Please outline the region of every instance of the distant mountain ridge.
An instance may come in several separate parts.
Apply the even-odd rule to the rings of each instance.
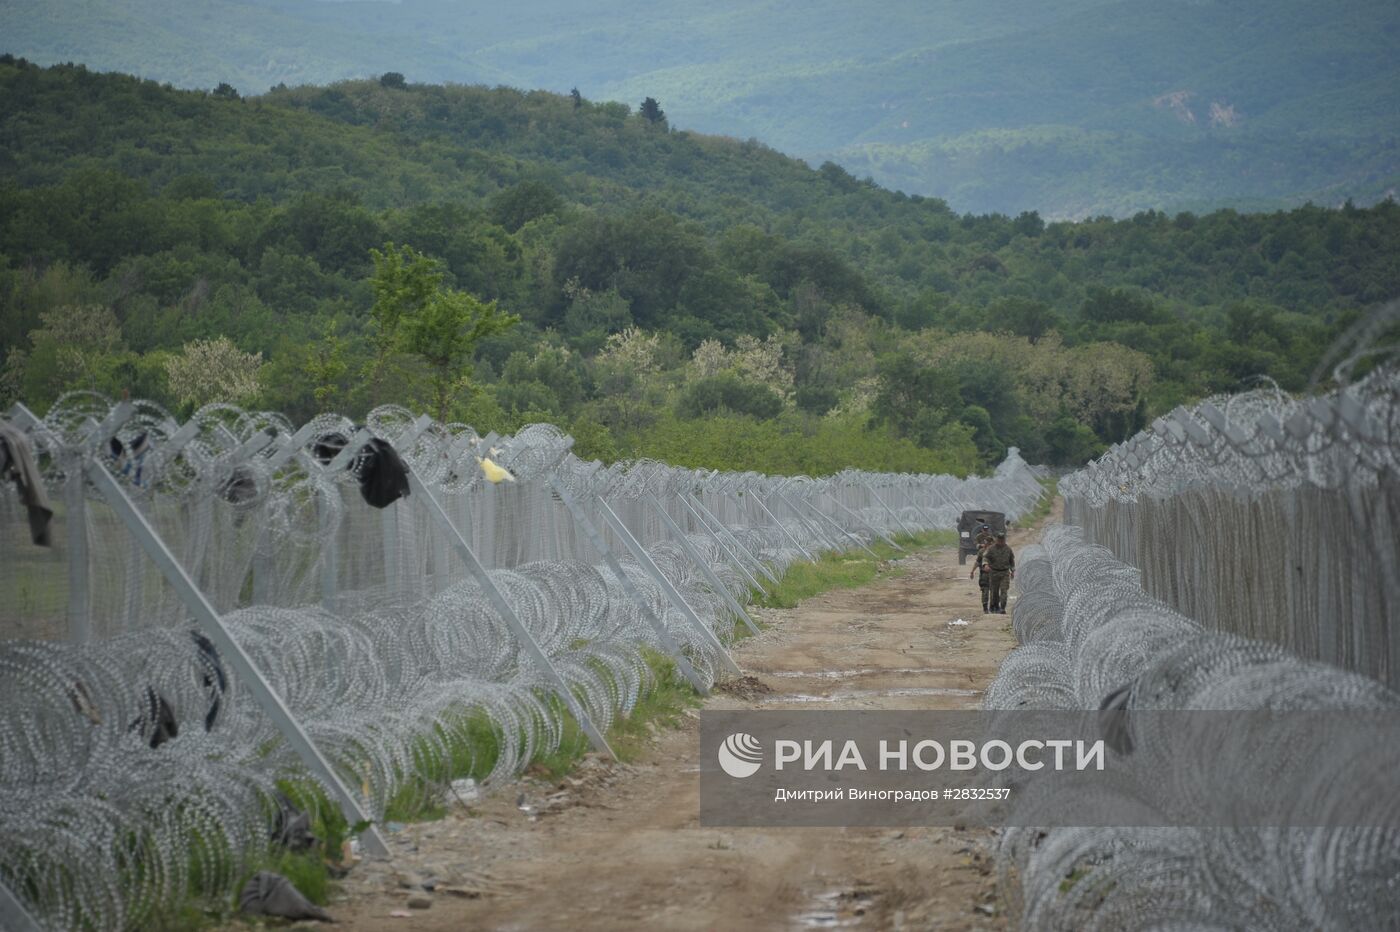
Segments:
[[[719,0],[701,5],[674,0],[534,0],[467,7],[455,0],[11,0],[0,8],[2,49],[40,63],[71,60],[196,88],[227,82],[250,94],[278,84],[323,83],[396,71],[413,81],[500,84],[565,92],[576,85],[590,100],[658,98],[675,126],[761,141],[816,164],[828,159],[888,187],[942,198],[957,210],[1014,213],[1034,209],[1049,218],[1232,206],[1249,209],[1381,200],[1400,186],[1400,11],[1394,0],[1278,1],[1266,5],[1223,0],[994,0],[899,0],[863,5],[833,0]]]

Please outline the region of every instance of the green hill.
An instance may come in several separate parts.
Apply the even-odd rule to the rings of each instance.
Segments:
[[[44,69],[0,55],[0,401],[20,395],[41,408],[66,388],[126,391],[183,409],[218,395],[218,384],[186,392],[177,371],[195,342],[228,336],[242,352],[263,354],[249,402],[303,417],[327,408],[360,413],[382,400],[428,404],[434,371],[408,342],[380,339],[370,251],[392,241],[436,261],[444,288],[466,290],[523,320],[480,346],[444,412],[490,430],[548,418],[577,432],[583,452],[793,472],[825,472],[858,463],[872,468],[966,469],[997,460],[1009,443],[1044,461],[1076,462],[1173,404],[1269,375],[1291,390],[1304,387],[1333,337],[1370,306],[1400,293],[1400,206],[1305,208],[1274,214],[1144,212],[1125,220],[1046,223],[1038,214],[961,216],[941,201],[888,192],[829,164],[817,170],[756,143],[676,131],[618,105],[546,93],[374,80],[275,91],[259,97],[191,92],[71,65]]]
[[[674,125],[761,142],[815,163],[831,160],[886,187],[942,198],[961,211],[1040,211],[1044,217],[1125,216],[1143,209],[1276,208],[1304,203],[1373,203],[1400,184],[1400,12],[1391,0],[1279,0],[1264,6],[1227,0],[990,0],[893,0],[876,4],[727,0],[698,5],[671,0],[524,0],[510,5],[464,5],[454,0],[200,0],[11,0],[0,8],[5,50],[42,63],[76,60],[187,87],[212,88],[222,81],[253,94],[278,84],[320,84],[396,71],[416,80],[582,91],[590,100],[659,98]]]

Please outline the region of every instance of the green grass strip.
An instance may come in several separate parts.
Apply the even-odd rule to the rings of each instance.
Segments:
[[[833,589],[845,589],[861,587],[877,579],[901,575],[903,569],[890,563],[911,553],[955,545],[957,539],[956,532],[948,530],[934,530],[911,535],[900,535],[893,538],[906,552],[898,550],[882,539],[870,545],[877,557],[872,557],[864,548],[856,548],[843,552],[825,552],[814,561],[803,561],[790,565],[778,584],[766,594],[756,593],[752,604],[766,608],[792,608],[804,600]]]

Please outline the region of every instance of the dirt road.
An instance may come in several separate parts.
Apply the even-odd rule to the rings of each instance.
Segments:
[[[709,829],[698,826],[698,727],[692,718],[683,729],[662,731],[637,763],[623,767],[590,757],[574,776],[551,786],[529,780],[489,797],[469,811],[459,806],[442,821],[404,827],[391,836],[399,854],[397,865],[359,864],[330,908],[349,930],[722,929],[885,928],[1004,929],[991,866],[992,834],[981,829]],[[790,610],[763,611],[764,634],[741,643],[734,657],[751,677],[707,700],[706,708],[939,709],[976,708],[1002,657],[1014,644],[1007,616],[981,615],[978,591],[949,548],[904,559],[896,573],[861,589],[829,592]],[[399,883],[438,879],[431,896],[402,887]],[[1013,546],[1034,540],[1034,532],[1013,533]]]

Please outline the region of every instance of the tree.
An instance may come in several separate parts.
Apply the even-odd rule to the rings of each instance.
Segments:
[[[239,404],[251,401],[259,393],[261,386],[262,353],[251,354],[243,352],[225,335],[209,340],[197,340],[184,344],[180,353],[166,360],[165,367],[171,393],[182,404],[197,408],[215,402]]]
[[[902,353],[883,361],[880,368],[879,388],[871,407],[872,420],[890,425],[899,436],[906,437],[932,450],[939,441],[941,430],[951,418],[952,412],[961,412],[965,406],[960,395],[956,376],[946,368],[923,366],[910,355]]]
[[[536,181],[526,181],[500,192],[491,200],[490,213],[492,220],[510,233],[514,233],[529,222],[556,212],[564,205],[563,199],[549,186]]]
[[[578,87],[571,88],[570,95],[574,109],[580,109],[583,103],[583,99]]]
[[[370,282],[374,295],[374,302],[370,310],[372,332],[370,336],[374,351],[370,372],[370,398],[377,405],[380,401],[379,393],[389,358],[399,346],[401,323],[423,311],[440,289],[442,273],[437,261],[419,253],[411,247],[386,243],[383,251],[370,249],[374,264],[374,273]]]
[[[639,110],[640,115],[653,125],[664,125],[666,119],[665,114],[656,99],[647,96],[642,103]]]
[[[333,409],[332,401],[338,393],[341,379],[347,374],[348,366],[344,358],[344,345],[335,332],[335,321],[327,321],[322,339],[314,347],[307,364],[307,373],[314,383],[312,391],[318,413],[327,413]]]
[[[241,99],[240,95],[234,87],[226,82],[220,82],[212,93],[215,98],[233,100],[237,100]]]
[[[748,415],[761,420],[777,417],[783,407],[783,399],[768,386],[741,378],[729,371],[691,383],[679,399],[678,412],[682,417],[692,419],[726,410],[737,414]]]
[[[1010,297],[995,303],[988,310],[986,317],[990,330],[1006,330],[1025,337],[1032,343],[1039,341],[1045,334],[1062,326],[1064,322],[1049,306],[1039,301],[1018,297]]]
[[[40,326],[29,333],[31,349],[28,353],[14,346],[6,361],[7,379],[17,390],[18,394],[34,405],[51,400],[64,391],[79,389],[101,390],[113,387],[105,384],[103,378],[113,359],[126,351],[120,327],[114,312],[104,304],[55,306],[40,313]]]
[[[406,80],[404,74],[397,72],[387,72],[380,77],[379,82],[382,86],[388,88],[401,89],[406,87]]]
[[[431,369],[432,397],[437,420],[448,421],[450,400],[453,393],[469,385],[469,378],[465,370],[481,340],[493,334],[501,332],[519,322],[518,316],[501,312],[494,302],[484,303],[467,292],[438,289],[418,312],[401,320],[403,349],[425,361]]]

